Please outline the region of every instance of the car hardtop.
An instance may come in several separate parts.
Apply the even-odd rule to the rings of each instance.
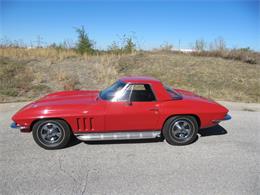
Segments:
[[[121,81],[127,83],[145,84],[156,84],[160,83],[161,85],[161,81],[155,78],[146,76],[125,76],[127,77],[123,77],[119,79]]]

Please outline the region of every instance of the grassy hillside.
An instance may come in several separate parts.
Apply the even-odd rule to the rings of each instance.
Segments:
[[[31,100],[50,92],[61,90],[84,89],[101,89],[109,85],[121,76],[130,75],[142,75],[153,76],[177,88],[182,88],[196,92],[198,94],[218,100],[223,100],[249,102],[260,102],[260,65],[258,61],[253,64],[248,63],[238,60],[232,60],[219,57],[167,52],[138,52],[134,54],[124,55],[102,54],[94,56],[85,55],[81,56],[71,50],[39,49],[29,49],[1,48],[0,53],[0,102]],[[255,54],[259,59],[259,54]]]

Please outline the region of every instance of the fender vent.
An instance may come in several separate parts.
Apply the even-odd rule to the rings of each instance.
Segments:
[[[80,131],[85,131],[94,130],[93,125],[93,118],[89,117],[89,118],[84,117],[82,118],[77,118],[76,120],[77,126],[77,130]]]

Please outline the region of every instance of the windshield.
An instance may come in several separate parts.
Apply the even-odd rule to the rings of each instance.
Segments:
[[[169,86],[164,84],[164,87],[170,96],[174,99],[182,99],[182,98],[181,94],[180,94],[173,89],[173,88]]]
[[[100,98],[104,100],[112,100],[116,93],[117,92],[123,88],[123,87],[127,84],[123,82],[119,80],[120,81],[116,81],[114,84],[100,92]]]

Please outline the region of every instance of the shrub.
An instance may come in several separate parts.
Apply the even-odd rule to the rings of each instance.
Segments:
[[[172,44],[170,44],[167,42],[163,43],[161,46],[160,44],[160,49],[158,50],[163,51],[172,51],[173,47],[174,48]]]
[[[108,53],[119,54],[130,54],[136,51],[137,51],[136,42],[133,36],[127,35],[123,35],[120,39],[119,43],[114,41],[110,46],[109,45],[107,51]]]
[[[116,54],[119,55],[117,54],[122,54],[123,53],[122,49],[119,45],[119,44],[114,41],[111,45],[109,45],[107,50],[109,54],[110,53]]]
[[[122,49],[124,53],[134,53],[132,52],[136,51],[136,44],[134,42],[132,37],[129,37],[125,36],[124,39],[125,45],[124,43],[123,49]]]

